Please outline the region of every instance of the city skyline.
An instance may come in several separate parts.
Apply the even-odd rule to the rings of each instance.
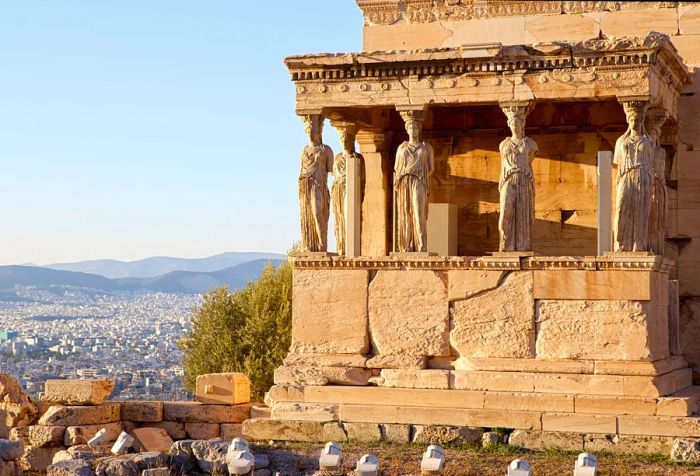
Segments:
[[[306,140],[301,122],[294,113],[294,91],[282,58],[314,49],[320,33],[330,51],[361,51],[361,13],[353,1],[331,5],[318,0],[299,5],[283,2],[265,10],[265,22],[248,20],[260,17],[260,6],[216,1],[196,7],[182,1],[116,4],[23,2],[2,7],[0,38],[5,46],[0,55],[6,68],[0,82],[3,92],[0,120],[0,158],[4,183],[0,209],[4,221],[0,265],[32,263],[43,264],[101,259],[132,261],[152,256],[203,257],[229,251],[286,252],[299,237],[296,189],[299,153]],[[339,148],[336,132],[327,124],[323,138],[336,152]]]

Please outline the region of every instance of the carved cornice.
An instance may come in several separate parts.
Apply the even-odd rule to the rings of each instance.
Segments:
[[[676,8],[679,2],[637,2],[615,1],[519,1],[497,0],[357,0],[358,6],[362,10],[366,25],[389,25],[397,23],[425,23],[437,21],[456,21],[514,16],[567,14],[576,13],[662,8]]]
[[[558,270],[562,269],[595,271],[600,270],[652,271],[670,272],[672,264],[659,256],[615,256],[593,257],[564,257],[560,256],[550,257],[539,256],[533,257],[501,257],[497,256],[467,257],[382,257],[305,256],[293,256],[288,259],[294,269],[357,269],[380,270],[402,270],[419,269],[444,271],[465,269],[506,271],[529,270]]]

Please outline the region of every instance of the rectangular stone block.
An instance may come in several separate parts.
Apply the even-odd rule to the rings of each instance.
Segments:
[[[275,403],[272,409],[271,418],[278,420],[314,421],[325,422],[337,421],[338,417],[338,405],[328,404],[300,403],[286,402]]]
[[[266,402],[270,401],[273,402],[296,402],[305,400],[304,399],[302,386],[286,385],[273,385],[267,393],[265,399]]]
[[[173,440],[179,440],[186,439],[187,435],[185,431],[185,425],[184,423],[165,421],[157,422],[148,423],[148,426],[154,428],[160,428],[164,429]]]
[[[39,425],[50,426],[79,426],[101,424],[121,421],[120,403],[104,403],[96,406],[51,406],[39,420]]]
[[[220,433],[221,438],[225,440],[232,440],[239,437],[243,436],[242,424],[221,424]]]
[[[243,424],[243,436],[250,441],[294,441],[319,442],[323,440],[323,428],[322,424],[318,422],[302,421],[287,421],[268,419],[248,419]]]
[[[201,404],[197,402],[164,402],[164,420],[173,422],[192,423],[240,423],[249,418],[250,410],[250,404],[245,404],[230,406]]]
[[[534,298],[540,300],[613,300],[646,301],[650,300],[652,296],[651,286],[652,272],[638,271],[605,270],[601,271],[569,270],[539,270],[534,272]]]
[[[367,302],[368,270],[305,270],[295,269],[293,276],[293,315],[291,351],[295,353],[366,354],[369,350],[369,337],[367,331]]]
[[[450,356],[449,329],[449,311],[445,273],[423,270],[379,270],[370,284],[368,300],[369,326],[375,353],[393,355],[444,356]]]
[[[673,394],[672,396],[658,398],[657,401],[656,415],[661,416],[686,416],[697,415],[700,411],[700,386],[690,386]]]
[[[525,411],[571,412],[574,412],[574,395],[522,393],[487,392],[484,395],[484,408],[491,409]]]
[[[285,366],[297,366],[306,367],[310,366],[327,367],[354,367],[365,368],[368,359],[366,356],[357,354],[300,354],[290,353],[285,358],[283,362]]]
[[[382,438],[381,427],[375,423],[345,423],[344,426],[348,436],[348,440],[366,443],[378,443]]]
[[[66,448],[61,446],[51,447],[39,447],[27,446],[24,448],[24,452],[20,460],[20,465],[25,472],[36,472],[41,473],[45,472],[49,465],[51,465],[55,454],[65,449]]]
[[[206,440],[216,438],[220,436],[220,424],[214,423],[185,423],[185,428],[188,438],[195,440]]]
[[[559,41],[563,39],[562,32],[566,31],[566,41],[581,41],[593,38],[597,38],[599,34],[600,25],[598,13],[584,13],[582,14],[556,15],[547,15],[525,16],[525,26],[527,34],[534,38],[533,43]]]
[[[36,447],[42,447],[59,446],[63,445],[63,439],[66,427],[60,426],[44,426],[34,425],[28,427],[28,436],[29,444]]]
[[[463,390],[506,391],[513,392],[534,392],[534,374],[514,372],[481,372],[459,371],[452,371],[450,375],[451,380],[449,388]]]
[[[379,402],[394,402],[415,406],[455,408],[484,408],[484,392],[459,390],[437,390],[375,387],[339,387],[327,386],[321,387],[311,386],[304,388],[304,402],[362,404],[369,405]]]
[[[400,355],[378,355],[370,358],[365,362],[365,368],[390,369],[419,370],[425,369],[427,365],[427,358],[422,356]]]
[[[597,453],[606,452],[620,454],[670,454],[675,438],[654,436],[618,435],[592,434],[587,434],[584,438],[584,450],[587,452]]]
[[[617,417],[618,421],[618,434],[645,435],[651,435],[681,437],[700,437],[700,419],[696,417],[680,417],[648,416],[621,415]]]
[[[195,400],[206,404],[213,404],[234,405],[250,402],[250,381],[247,376],[241,373],[218,373],[214,374],[199,375],[196,379],[196,395]]]
[[[671,395],[676,392],[692,385],[692,370],[688,368],[673,371],[663,375],[655,377],[645,377],[625,376],[623,386],[625,395],[636,396],[650,396],[654,397]]]
[[[510,273],[497,283],[497,287],[490,289],[486,288],[471,298],[451,302],[452,314],[450,340],[452,346],[463,358],[533,358],[535,354],[535,303],[533,297],[533,273],[528,271]]]
[[[362,386],[367,385],[372,373],[369,369],[350,367],[301,367],[283,366],[275,369],[274,374],[274,384],[279,385],[353,385]]]
[[[110,423],[98,425],[70,426],[66,428],[64,440],[65,446],[70,446],[86,444],[92,438],[102,429],[106,430],[105,442],[112,442],[116,441],[119,435],[124,429],[122,422],[116,422],[114,423]]]
[[[385,441],[397,443],[407,443],[411,441],[411,425],[401,424],[381,424],[382,440]]]
[[[448,296],[449,300],[457,300],[466,299],[482,292],[497,288],[503,279],[509,273],[502,271],[474,270],[450,270],[448,273]]]
[[[538,392],[549,393],[590,394],[593,395],[623,395],[623,377],[600,375],[552,374],[533,374],[534,391]]]
[[[413,370],[391,369],[382,369],[380,377],[370,379],[380,386],[385,387],[411,388],[424,389],[449,389],[449,378],[450,372],[446,370]]]
[[[103,403],[113,391],[115,383],[113,380],[46,380],[45,387],[43,398],[46,402],[68,405],[97,405]]]
[[[121,403],[121,419],[125,421],[142,422],[160,422],[163,418],[163,401],[125,401]]]
[[[656,398],[607,396],[599,395],[594,396],[588,395],[576,395],[574,398],[574,413],[610,414],[614,415],[625,414],[654,415],[656,410]]]
[[[514,446],[537,450],[546,449],[559,449],[567,451],[583,451],[583,435],[565,432],[551,432],[539,431],[515,430],[509,435],[508,444]]]
[[[616,433],[617,429],[617,421],[614,415],[563,414],[544,413],[542,416],[542,427],[543,431],[556,431],[573,432],[596,433]]]
[[[644,37],[651,31],[655,31],[675,36],[678,32],[678,15],[675,8],[653,8],[650,4],[650,8],[635,10],[607,11],[601,13],[601,25],[602,33],[609,37],[636,36]]]
[[[174,442],[165,430],[161,428],[147,427],[132,430],[132,435],[138,442],[142,451],[147,452],[154,451],[156,452],[167,453],[170,449]]]
[[[586,360],[562,360],[554,359],[550,360],[503,358],[459,358],[454,365],[455,370],[482,371],[522,372],[553,373],[590,374],[594,373],[595,365],[594,361]]]

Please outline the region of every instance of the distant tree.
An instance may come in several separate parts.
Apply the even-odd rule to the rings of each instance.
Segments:
[[[291,327],[292,268],[286,262],[276,268],[271,264],[266,266],[257,280],[251,282],[243,289],[231,292],[225,287],[214,289],[205,294],[202,305],[195,309],[192,318],[192,331],[182,338],[179,344],[184,353],[184,379],[186,387],[193,392],[197,375],[222,372],[243,372],[250,378],[253,401],[262,401],[264,394],[273,384],[273,373],[275,368],[280,366],[290,347]]]

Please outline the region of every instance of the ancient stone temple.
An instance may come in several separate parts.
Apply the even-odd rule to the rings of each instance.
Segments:
[[[308,126],[311,143],[304,149],[299,180],[303,252],[290,257],[294,272],[292,346],[269,394],[273,418],[306,429],[284,437],[322,439],[362,424],[378,430],[414,425],[444,425],[514,429],[538,438],[567,431],[598,450],[643,436],[656,436],[651,450],[662,448],[670,436],[700,436],[700,387],[692,384],[700,369],[700,237],[700,164],[699,81],[695,80],[693,65],[700,61],[700,7],[687,2],[537,2],[482,0],[356,0],[364,16],[364,52],[291,56],[285,60],[296,90],[296,111]],[[334,158],[321,134],[323,120],[340,131],[346,150]],[[338,254],[326,248],[328,216],[337,213],[335,234],[342,237]],[[327,181],[343,185],[331,206]]]

